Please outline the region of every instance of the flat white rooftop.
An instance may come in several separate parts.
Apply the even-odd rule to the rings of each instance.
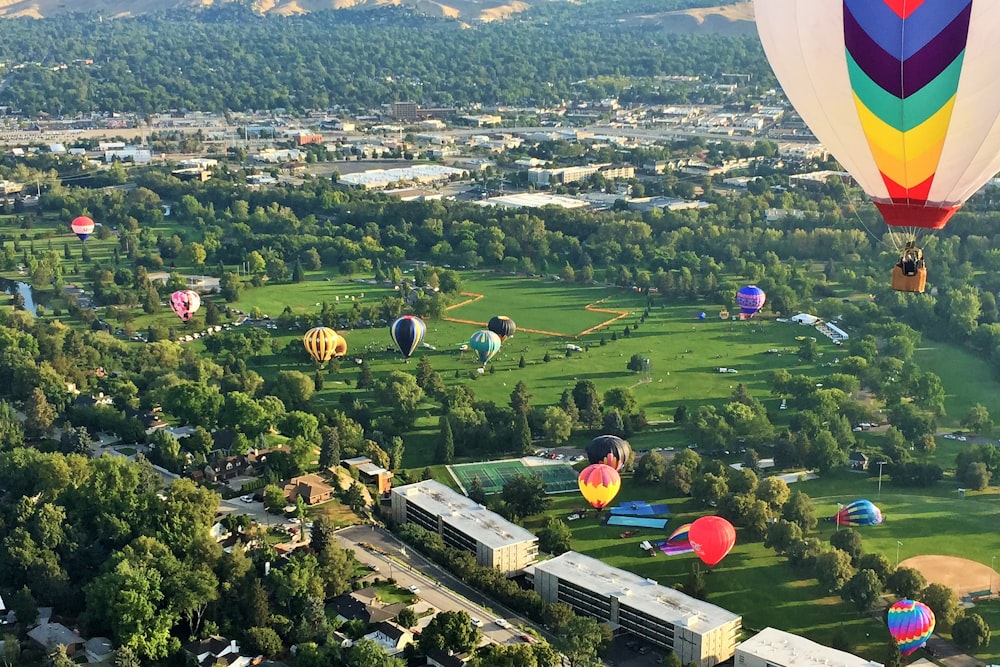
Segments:
[[[547,572],[562,580],[584,587],[599,595],[618,598],[619,603],[671,623],[676,626],[689,628],[702,634],[737,620],[740,616],[715,605],[699,600],[628,571],[612,567],[597,559],[570,551],[555,558],[534,564],[534,573]]]
[[[425,480],[420,482],[394,488],[391,494],[405,497],[407,504],[411,503],[433,515],[442,517],[443,521],[473,539],[494,549],[513,544],[537,539],[534,534],[485,508],[469,498],[434,480]]]
[[[736,651],[750,654],[782,667],[883,667],[882,663],[866,660],[853,654],[828,647],[797,635],[769,627],[738,645]]]
[[[557,206],[568,209],[583,208],[588,206],[587,202],[570,197],[540,193],[518,193],[509,195],[503,195],[475,202],[482,206],[500,206],[506,208],[540,208],[546,206]]]

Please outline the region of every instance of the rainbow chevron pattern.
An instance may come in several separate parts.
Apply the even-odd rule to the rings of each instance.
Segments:
[[[878,206],[889,224],[938,228],[944,226],[951,214],[941,219],[941,208],[930,209],[926,220],[910,208],[925,205],[945,144],[963,65],[973,0],[844,0],[844,35],[849,77],[859,118],[873,156],[892,201]],[[901,212],[893,206],[903,204],[906,218],[895,220]]]
[[[900,653],[904,656],[910,655],[925,644],[933,632],[935,625],[935,618],[932,610],[923,603],[907,599],[902,599],[893,604],[889,609],[887,617],[888,628],[899,648]]]

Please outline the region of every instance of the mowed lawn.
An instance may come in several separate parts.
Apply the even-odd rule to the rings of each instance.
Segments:
[[[980,403],[985,406],[995,421],[1000,418],[1000,395],[995,378],[995,372],[989,363],[965,348],[951,344],[925,340],[924,346],[916,349],[913,360],[924,370],[932,372],[939,376],[946,391],[945,402],[946,415],[940,420],[940,424],[957,428],[975,404]]]

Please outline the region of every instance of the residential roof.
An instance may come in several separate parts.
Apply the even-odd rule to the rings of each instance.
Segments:
[[[392,492],[405,498],[407,503],[413,503],[435,516],[440,516],[443,522],[448,524],[464,534],[489,547],[496,548],[527,541],[537,540],[536,536],[522,527],[512,523],[467,497],[434,480],[425,480],[420,482],[395,488]]]
[[[84,640],[79,634],[60,623],[44,623],[37,626],[28,632],[28,636],[35,641],[48,649],[52,649],[59,645],[63,645],[68,647],[83,644]]]
[[[830,667],[882,667],[882,663],[870,661],[850,653],[831,648],[794,634],[768,627],[752,637],[739,644],[736,649],[737,653],[743,652],[765,659],[768,663],[785,667],[813,667],[817,665],[826,665]]]
[[[469,659],[469,654],[459,654],[449,653],[443,650],[436,649],[427,652],[427,657],[443,667],[464,667],[467,663]]]
[[[113,644],[110,639],[103,637],[93,637],[85,642],[85,650],[96,655],[101,656],[109,654],[113,651]]]
[[[538,572],[547,572],[562,580],[584,586],[598,595],[617,598],[620,605],[625,605],[681,627],[692,629],[702,634],[740,619],[739,615],[717,606],[694,598],[674,589],[658,584],[655,580],[644,578],[631,572],[610,566],[600,560],[571,551],[552,559],[536,563],[533,567],[536,578]]]
[[[392,640],[398,642],[407,632],[407,631],[392,623],[383,621],[376,624],[374,628],[375,631],[380,632]]]
[[[375,476],[383,474],[388,474],[389,471],[372,463],[365,463],[357,466],[358,471],[367,475]]]

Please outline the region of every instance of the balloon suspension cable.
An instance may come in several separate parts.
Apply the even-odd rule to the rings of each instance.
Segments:
[[[865,222],[858,213],[858,208],[854,203],[849,201],[851,211],[853,212],[856,219],[869,236],[879,244],[886,246],[897,252],[901,252],[902,248],[904,244],[900,240],[895,234],[894,228],[888,226],[888,238],[890,242],[886,241],[887,236],[879,236],[872,232]]]

